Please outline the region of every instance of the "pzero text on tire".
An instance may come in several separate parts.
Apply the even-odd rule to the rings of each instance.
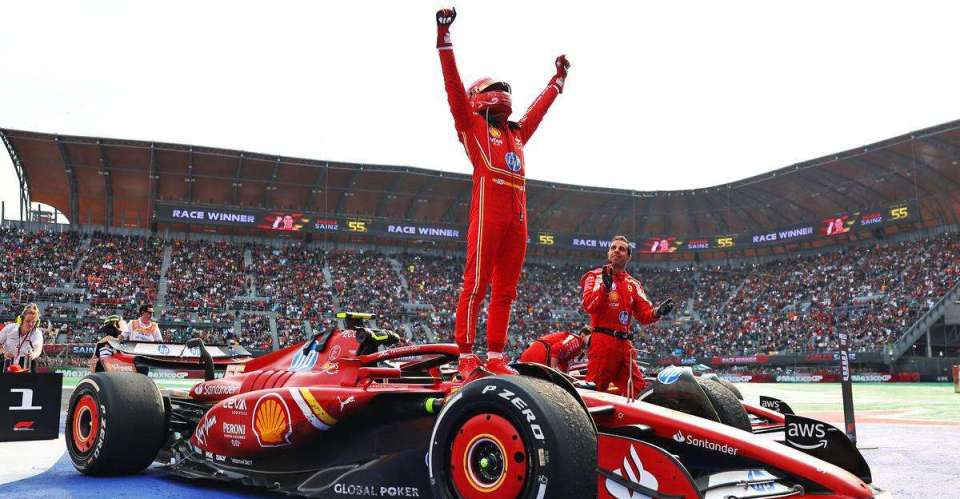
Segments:
[[[87,475],[118,475],[136,473],[146,468],[153,462],[166,436],[166,419],[162,397],[155,383],[145,376],[135,373],[111,373],[103,372],[88,375],[79,382],[70,399],[65,427],[65,437],[67,450],[76,469]]]
[[[704,379],[700,379],[699,381],[702,388],[713,405],[722,423],[746,431],[752,431],[750,420],[743,406],[733,393],[721,384],[714,380]]]
[[[571,394],[554,384],[544,380],[522,376],[500,376],[479,379],[466,385],[448,400],[436,421],[431,438],[428,458],[430,484],[436,498],[505,499],[542,497],[579,499],[596,497],[597,438],[589,416]]]

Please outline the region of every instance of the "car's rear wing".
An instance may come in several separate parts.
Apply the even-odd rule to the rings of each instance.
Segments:
[[[112,339],[106,340],[115,351],[135,356],[180,358],[189,359],[197,359],[201,358],[199,346],[188,347],[184,344],[149,342],[119,341]],[[225,359],[234,359],[242,357],[252,357],[251,353],[241,346],[237,345],[204,345],[203,347],[213,360]]]

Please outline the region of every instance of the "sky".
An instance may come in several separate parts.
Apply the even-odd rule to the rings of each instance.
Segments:
[[[451,32],[464,83],[489,75],[512,83],[515,120],[552,77],[556,55],[566,54],[572,64],[566,87],[525,149],[528,178],[566,183],[641,190],[679,190],[713,186],[960,118],[960,65],[956,64],[956,27],[960,6],[957,2],[816,1],[658,2],[474,1],[453,2],[459,13]],[[0,4],[0,127],[43,132],[190,144],[313,159],[410,166],[466,173],[471,169],[453,130],[435,47],[435,10],[450,4],[435,1],[297,2],[196,1],[132,2],[57,2],[33,0]],[[18,206],[16,178],[7,153],[0,151],[0,199],[6,201],[8,214]]]

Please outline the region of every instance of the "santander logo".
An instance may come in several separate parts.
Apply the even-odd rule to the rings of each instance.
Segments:
[[[630,481],[652,490],[658,490],[658,480],[650,473],[644,469],[643,464],[637,452],[635,447],[631,444],[629,455],[624,457],[622,467],[617,469],[613,473]],[[606,491],[613,497],[619,499],[650,499],[650,496],[629,490],[628,488],[608,478],[605,482]]]

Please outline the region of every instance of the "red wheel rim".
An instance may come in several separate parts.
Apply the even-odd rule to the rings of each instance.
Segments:
[[[527,478],[527,455],[523,440],[513,424],[503,417],[494,414],[482,413],[469,418],[459,430],[452,443],[449,463],[454,486],[460,497],[500,499],[514,499],[519,496],[523,489]]]
[[[72,428],[72,439],[75,447],[80,453],[84,453],[88,451],[92,448],[98,434],[99,428],[99,414],[97,405],[94,399],[91,395],[83,395],[76,404],[73,415]]]

